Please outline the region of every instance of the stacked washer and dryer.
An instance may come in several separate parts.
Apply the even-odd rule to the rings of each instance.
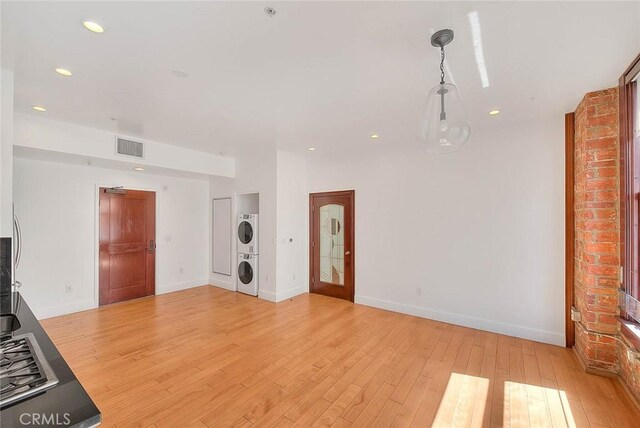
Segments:
[[[237,291],[254,296],[258,296],[258,257],[259,253],[258,246],[258,214],[242,214],[238,216],[237,239],[237,261],[238,265],[237,270]]]

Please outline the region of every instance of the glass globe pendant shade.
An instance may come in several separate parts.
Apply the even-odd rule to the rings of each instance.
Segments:
[[[457,151],[468,141],[470,134],[470,125],[456,86],[449,83],[443,83],[433,87],[428,96],[419,139],[420,143],[428,153],[448,153]]]

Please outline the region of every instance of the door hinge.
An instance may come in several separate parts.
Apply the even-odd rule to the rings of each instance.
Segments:
[[[624,270],[623,266],[620,266],[619,273],[619,280],[620,284],[623,284],[624,282]]]
[[[315,276],[312,276],[312,283],[315,283]]]

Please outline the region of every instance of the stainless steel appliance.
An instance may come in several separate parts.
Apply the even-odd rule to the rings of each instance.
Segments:
[[[58,384],[58,378],[47,361],[33,333],[20,334],[21,323],[18,316],[21,299],[15,289],[19,288],[21,283],[15,279],[16,275],[16,269],[19,265],[22,252],[22,232],[18,218],[14,214],[14,228],[13,237],[0,238],[0,270],[2,282],[0,297],[1,306],[0,323],[0,408],[4,408],[24,399],[40,393],[45,390]]]
[[[58,384],[58,379],[45,358],[33,334],[29,333],[3,340],[0,344],[0,409],[21,400],[39,393]]]
[[[21,258],[22,254],[22,232],[19,220],[15,212],[15,205],[13,205],[13,262],[12,269],[13,287],[16,289],[20,287],[22,283],[16,279],[16,271],[20,263]]]

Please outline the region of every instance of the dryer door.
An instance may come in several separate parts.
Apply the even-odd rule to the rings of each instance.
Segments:
[[[255,250],[256,246],[255,243],[256,239],[254,227],[250,221],[243,219],[239,221],[237,233],[238,235],[238,252],[240,253],[251,254],[256,252]]]
[[[243,244],[248,244],[252,241],[254,233],[252,225],[247,220],[243,220],[239,223],[238,230],[238,237],[239,241]]]

